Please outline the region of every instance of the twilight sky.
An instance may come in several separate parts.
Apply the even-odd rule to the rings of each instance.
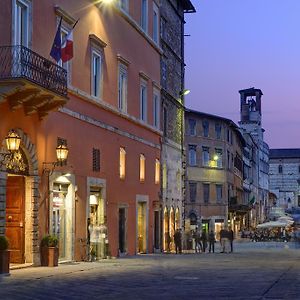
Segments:
[[[262,124],[265,131],[265,139],[270,148],[300,148],[300,95],[299,91],[300,83],[300,0],[192,0],[197,12],[193,14],[186,14],[185,33],[192,36],[185,37],[186,87],[192,91],[186,98],[186,106],[196,110],[218,115],[232,119],[236,124],[239,120],[240,101],[238,90],[253,87],[261,89],[263,93],[262,100]]]

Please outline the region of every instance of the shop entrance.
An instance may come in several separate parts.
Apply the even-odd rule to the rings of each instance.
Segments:
[[[25,178],[22,176],[7,176],[6,199],[6,230],[5,234],[9,240],[10,258],[10,262],[20,264],[25,263],[25,257],[24,253],[25,249],[25,217]]]
[[[90,197],[89,201],[90,209],[90,223],[89,228],[91,247],[91,255],[97,259],[105,258],[108,254],[105,248],[105,242],[107,238],[107,231],[105,215],[105,210],[104,201],[102,195],[101,188],[97,187],[92,187],[90,190]]]
[[[119,252],[121,253],[125,253],[126,251],[126,243],[125,245],[126,239],[126,209],[124,208],[119,208]]]
[[[146,215],[147,209],[146,202],[138,202],[138,227],[138,234],[137,249],[137,253],[146,253],[147,251],[147,232],[146,219]]]

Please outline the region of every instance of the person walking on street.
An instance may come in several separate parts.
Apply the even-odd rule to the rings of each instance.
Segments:
[[[195,253],[200,253],[202,251],[201,238],[199,230],[197,229],[194,235],[195,243]]]
[[[221,253],[224,253],[225,251],[226,234],[226,231],[223,227],[220,231],[220,241],[221,249]]]
[[[214,230],[211,230],[208,236],[209,246],[209,254],[212,251],[214,254],[215,246],[214,248],[215,244],[215,235],[213,231]]]
[[[203,230],[201,236],[202,246],[202,250],[205,254],[205,251],[207,247],[207,237],[206,230]]]
[[[228,237],[230,244],[230,252],[233,252],[233,247],[234,233],[232,229],[231,228],[230,226],[228,232]]]
[[[181,231],[180,229],[176,229],[176,231],[174,235],[174,240],[175,244],[176,254],[179,254],[177,253],[181,254],[182,252],[182,248],[181,243],[182,243],[181,239],[182,239]]]

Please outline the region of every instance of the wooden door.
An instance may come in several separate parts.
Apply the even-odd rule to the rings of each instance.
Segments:
[[[24,208],[25,192],[25,178],[22,176],[8,176],[7,179],[6,202],[6,235],[9,240],[9,245],[11,261],[13,263],[25,263],[24,254],[24,249],[25,243],[24,230],[25,226],[24,222],[25,206]]]

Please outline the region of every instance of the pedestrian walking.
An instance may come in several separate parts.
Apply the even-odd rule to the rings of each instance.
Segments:
[[[221,253],[224,253],[225,251],[226,235],[227,232],[226,231],[223,227],[220,231],[220,241],[221,249]]]
[[[199,229],[197,229],[194,235],[195,243],[195,253],[200,253],[202,251],[201,238],[200,232],[197,230]]]
[[[206,230],[203,230],[201,236],[202,248],[202,252],[203,250],[204,254],[207,247],[207,237]]]
[[[211,253],[211,250],[214,254],[215,246],[215,232],[214,234],[213,230],[211,230],[208,236],[209,246],[209,253]]]
[[[182,252],[182,245],[181,247],[182,242],[182,238],[181,229],[176,229],[174,236],[174,240],[175,244],[176,254],[181,254]]]
[[[230,226],[228,232],[228,237],[230,244],[230,252],[233,252],[233,247],[234,233],[232,229],[231,228]]]

